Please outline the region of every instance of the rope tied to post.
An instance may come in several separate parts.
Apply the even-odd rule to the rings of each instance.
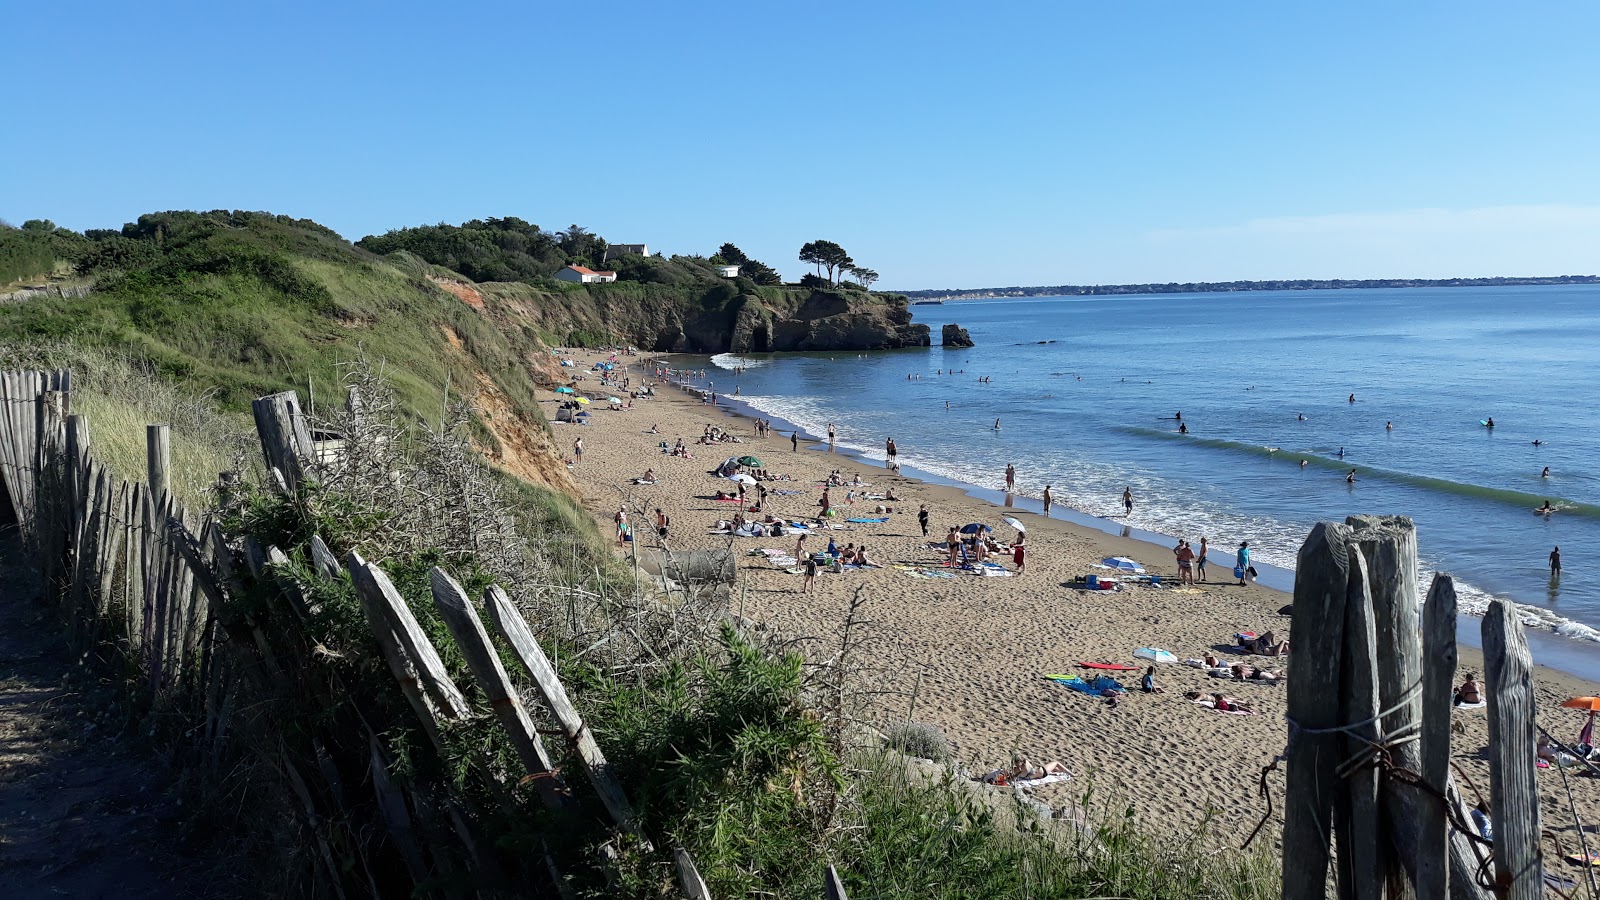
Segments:
[[[1258,795],[1265,801],[1266,810],[1259,822],[1242,844],[1241,849],[1247,849],[1274,814],[1274,806],[1266,778],[1286,760],[1289,749],[1300,735],[1315,736],[1343,734],[1365,743],[1368,747],[1341,763],[1336,770],[1340,778],[1346,778],[1367,765],[1377,765],[1387,773],[1405,772],[1411,777],[1401,779],[1414,783],[1422,783],[1418,774],[1394,765],[1390,753],[1393,748],[1420,740],[1421,722],[1413,722],[1376,741],[1354,732],[1377,724],[1407,706],[1421,691],[1423,686],[1420,679],[1402,693],[1390,707],[1364,720],[1340,725],[1314,728],[1302,725],[1286,714],[1285,719],[1290,729],[1284,748],[1261,770],[1258,780]]]

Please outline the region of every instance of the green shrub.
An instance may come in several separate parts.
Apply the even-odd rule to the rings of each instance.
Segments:
[[[890,728],[886,736],[886,744],[891,748],[914,757],[942,762],[947,762],[953,757],[949,741],[938,727],[928,723],[918,722],[909,722]]]

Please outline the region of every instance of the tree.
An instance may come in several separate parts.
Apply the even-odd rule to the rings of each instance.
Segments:
[[[865,288],[870,290],[872,285],[881,276],[875,271],[868,268],[851,267],[850,274]]]
[[[739,248],[730,242],[722,244],[716,255],[722,258],[727,265],[744,265],[753,261]]]
[[[802,245],[799,257],[801,261],[815,264],[818,268],[818,274],[822,275],[824,268],[829,282],[836,285],[838,281],[837,276],[853,265],[853,261],[849,255],[839,244],[824,240],[818,240]]]
[[[822,272],[822,255],[817,246],[819,242],[812,241],[805,244],[801,247],[798,257],[800,261],[813,264],[817,267],[817,275],[820,279]]]

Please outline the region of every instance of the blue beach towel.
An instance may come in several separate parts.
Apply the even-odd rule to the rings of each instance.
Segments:
[[[1052,675],[1046,675],[1047,678],[1075,691],[1093,696],[1102,696],[1109,692],[1120,693],[1126,692],[1125,688],[1113,678],[1106,676],[1099,676],[1087,681],[1078,676]]]
[[[885,523],[890,520],[886,517],[863,517],[861,518],[852,518],[845,520],[850,523]]]

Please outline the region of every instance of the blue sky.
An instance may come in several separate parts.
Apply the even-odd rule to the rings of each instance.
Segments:
[[[6,141],[0,141],[0,216],[14,223],[40,216],[74,228],[114,227],[148,210],[260,208],[319,221],[352,238],[408,225],[512,214],[554,229],[578,222],[608,238],[670,252],[710,252],[725,239],[797,278],[801,242],[835,239],[892,288],[1322,277],[1600,273],[1600,5],[1589,2],[1246,3],[1143,2],[837,3],[19,3],[7,5]]]

